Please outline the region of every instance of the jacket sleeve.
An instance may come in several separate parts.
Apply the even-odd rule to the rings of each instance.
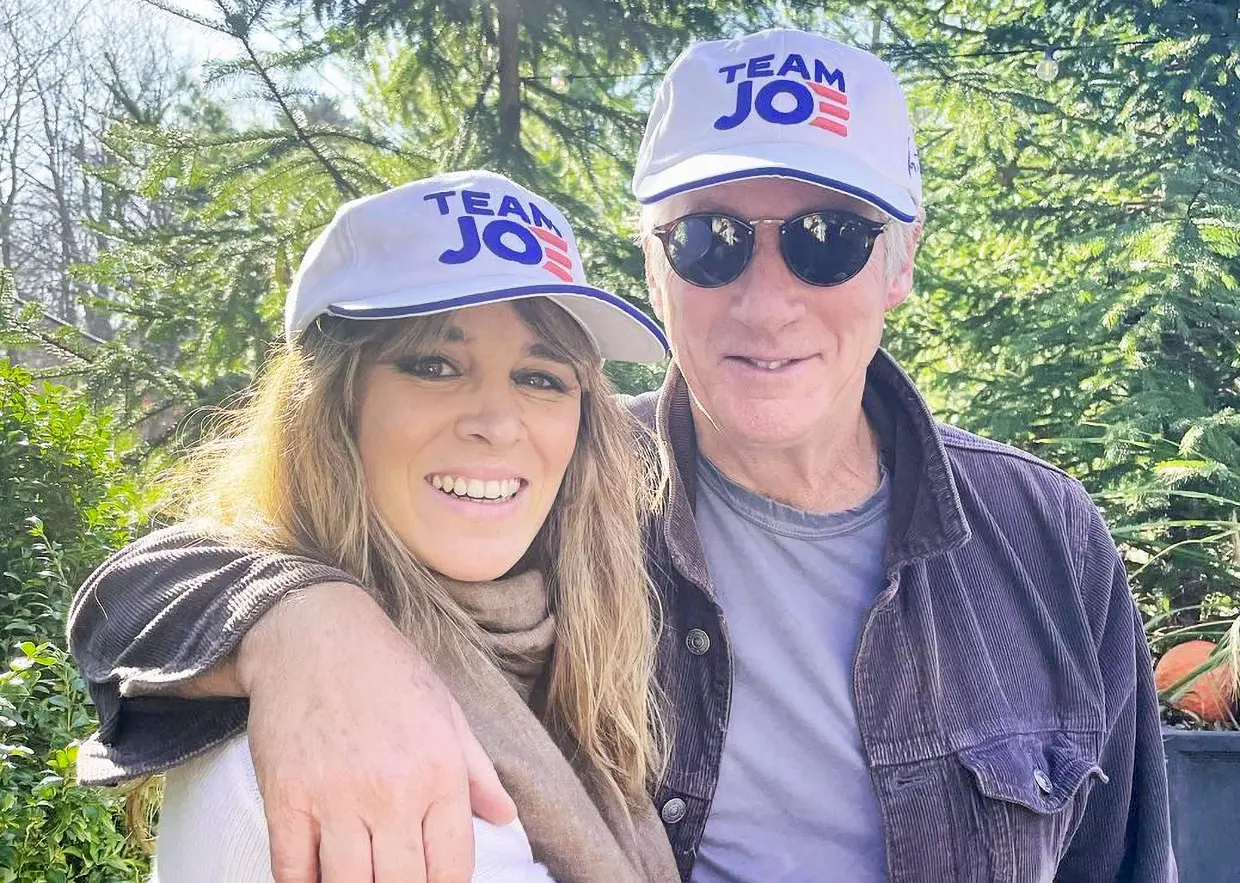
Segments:
[[[99,715],[99,732],[79,748],[78,775],[84,784],[105,784],[157,772],[202,752],[243,730],[249,705],[245,699],[181,699],[167,695],[168,689],[202,674],[230,655],[248,629],[287,592],[318,583],[355,580],[343,572],[299,556],[244,548],[207,538],[186,525],[156,531],[113,555],[90,576],[76,594],[69,611],[68,642]]]
[[[1177,873],[1171,847],[1167,774],[1161,733],[1160,712],[1153,680],[1151,659],[1139,614],[1130,592],[1122,560],[1097,509],[1088,501],[1081,589],[1086,606],[1102,613],[1094,618],[1099,665],[1107,703],[1107,727],[1098,763],[1109,780],[1092,789],[1080,824],[1061,863],[1056,878],[1061,883],[1112,881],[1119,883],[1176,883]]]

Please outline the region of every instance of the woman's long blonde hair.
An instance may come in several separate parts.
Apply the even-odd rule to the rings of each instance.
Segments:
[[[443,340],[450,314],[399,320],[365,321],[324,318],[268,363],[248,402],[227,416],[222,434],[191,457],[178,482],[179,512],[211,532],[253,546],[286,550],[342,569],[361,582],[412,640],[480,647],[478,627],[401,542],[370,501],[355,438],[360,383],[371,365],[413,353],[428,352]],[[572,365],[581,384],[581,421],[576,447],[558,496],[523,564],[542,569],[557,622],[544,721],[551,731],[571,738],[580,758],[634,804],[646,799],[661,769],[664,741],[653,674],[657,637],[657,606],[644,565],[642,522],[653,504],[652,468],[638,452],[632,420],[615,404],[591,340],[575,321],[551,301],[537,298],[511,302],[518,316],[540,340]]]

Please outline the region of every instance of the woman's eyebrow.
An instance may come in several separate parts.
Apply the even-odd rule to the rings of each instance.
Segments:
[[[551,361],[571,367],[571,361],[563,355],[544,344],[538,343],[534,343],[526,347],[525,353],[528,357],[541,359]]]

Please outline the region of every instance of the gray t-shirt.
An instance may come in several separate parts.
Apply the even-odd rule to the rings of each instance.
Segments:
[[[889,503],[889,482],[885,473],[877,494],[850,511],[828,514],[806,513],[759,496],[730,481],[710,462],[701,457],[695,516],[714,590],[724,613],[733,653],[733,683],[730,716],[718,783],[692,876],[692,883],[788,883],[832,881],[863,883],[886,880],[884,844],[873,787],[857,728],[852,689],[852,665],[862,623],[881,588]]]

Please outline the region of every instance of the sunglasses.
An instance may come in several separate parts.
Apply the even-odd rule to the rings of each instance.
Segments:
[[[652,233],[662,241],[669,263],[676,274],[692,285],[709,288],[727,285],[740,277],[753,256],[758,224],[779,223],[780,250],[787,267],[800,280],[810,285],[824,287],[838,285],[856,276],[869,260],[875,241],[886,225],[845,211],[812,211],[790,219],[758,219],[747,221],[721,213],[707,212],[690,214],[655,228]]]

